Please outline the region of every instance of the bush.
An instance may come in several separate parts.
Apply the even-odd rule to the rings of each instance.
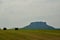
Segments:
[[[3,28],[3,30],[7,30],[7,28]]]
[[[15,30],[18,30],[18,28],[15,28]]]

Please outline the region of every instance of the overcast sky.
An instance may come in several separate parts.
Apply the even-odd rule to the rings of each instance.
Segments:
[[[34,21],[44,21],[48,23],[48,25],[55,26],[53,27],[60,28],[60,0],[0,0],[0,26],[1,28],[4,27],[12,28],[18,26],[18,27],[22,27],[25,26]]]

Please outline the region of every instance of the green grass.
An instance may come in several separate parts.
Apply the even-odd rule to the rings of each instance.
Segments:
[[[0,40],[60,40],[60,30],[0,30]]]

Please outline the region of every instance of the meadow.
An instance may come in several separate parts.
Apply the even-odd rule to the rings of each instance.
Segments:
[[[0,30],[0,40],[60,40],[60,30]]]

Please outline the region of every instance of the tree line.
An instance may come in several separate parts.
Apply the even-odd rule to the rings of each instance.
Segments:
[[[7,28],[3,28],[3,30],[9,30]],[[14,30],[19,30],[19,28],[14,28]],[[0,30],[1,30],[1,29],[0,28]]]

